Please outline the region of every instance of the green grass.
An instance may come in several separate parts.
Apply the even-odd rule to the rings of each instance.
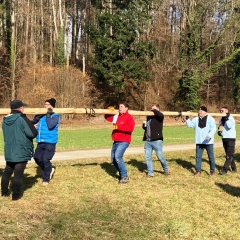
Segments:
[[[71,150],[84,149],[103,148],[107,148],[111,147],[112,142],[111,138],[111,134],[112,130],[110,125],[109,128],[99,129],[92,129],[70,130],[59,130],[59,141],[57,145],[57,149],[61,151],[62,150]],[[172,126],[170,127],[164,127],[164,144],[187,143],[194,143],[194,129],[190,129],[185,126]],[[142,146],[143,144],[142,137],[143,139],[143,129],[139,127],[136,127],[133,133],[132,139],[131,146]],[[216,132],[215,137],[216,142],[221,140],[221,139]],[[240,125],[237,125],[237,131],[240,133]],[[238,139],[240,139],[240,134],[238,134]]]
[[[195,150],[190,151],[182,151],[165,154],[171,173],[169,177],[164,177],[162,168],[154,155],[155,177],[151,179],[145,178],[146,165],[143,155],[126,156],[125,160],[129,172],[130,182],[124,185],[119,185],[115,179],[116,171],[107,158],[60,162],[55,162],[56,172],[50,184],[46,187],[41,186],[41,175],[35,164],[29,164],[25,172],[24,185],[24,195],[22,199],[14,203],[8,198],[0,198],[1,219],[0,224],[0,231],[1,239],[56,240],[62,239],[101,240],[160,240],[164,239],[173,240],[200,240],[204,239],[215,240],[235,240],[240,239],[239,219],[240,191],[239,183],[240,173],[212,177],[208,176],[209,168],[206,152],[203,157],[203,173],[201,178],[193,176],[195,161]],[[216,161],[218,170],[222,165],[224,160],[223,148],[215,149]],[[236,157],[238,170],[240,168],[240,149],[238,146]]]
[[[98,128],[94,129],[94,128],[89,129],[85,128],[83,129],[69,130],[59,129],[59,141],[57,145],[57,150],[60,151],[74,150],[87,149],[94,149],[107,148],[111,147],[112,143],[111,136],[112,129],[110,124],[108,128],[102,128],[104,129]],[[164,137],[164,144],[190,143],[194,143],[194,129],[190,129],[185,126],[166,126],[163,131]],[[142,146],[143,144],[142,137],[143,139],[143,129],[140,127],[136,127],[133,133],[132,139],[131,146]],[[4,135],[0,134],[0,154],[3,154],[3,136]],[[240,126],[238,123],[237,127],[237,139],[240,139]],[[220,141],[221,139],[216,132],[215,137],[215,141]]]

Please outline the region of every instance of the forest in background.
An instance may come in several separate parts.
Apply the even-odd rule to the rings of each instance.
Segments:
[[[0,0],[0,107],[8,107],[11,99],[21,99],[28,103],[30,107],[41,107],[44,100],[54,96],[57,100],[57,107],[87,107],[104,108],[109,104],[117,106],[118,101],[125,100],[129,102],[132,110],[146,110],[152,102],[160,103],[161,109],[177,111],[196,110],[201,103],[207,105],[210,111],[216,111],[223,105],[229,106],[232,112],[239,112],[240,79],[240,0],[203,0],[199,1],[191,0],[68,0]]]

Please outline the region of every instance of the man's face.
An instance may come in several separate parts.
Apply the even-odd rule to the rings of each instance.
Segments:
[[[151,108],[151,110],[155,109],[158,110],[160,109],[156,106],[154,104]]]
[[[119,113],[122,114],[126,113],[128,109],[127,107],[126,107],[122,104],[120,104],[119,107]]]
[[[207,114],[205,111],[201,110],[199,110],[198,115],[201,117],[205,117]]]
[[[220,113],[228,113],[228,109],[224,108],[221,108],[220,111]]]
[[[49,108],[53,108],[49,102],[45,102],[44,107],[48,109]]]

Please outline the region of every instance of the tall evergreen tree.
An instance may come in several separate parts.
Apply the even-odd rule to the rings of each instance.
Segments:
[[[139,84],[143,81],[149,80],[148,62],[153,58],[156,50],[153,44],[145,38],[145,32],[151,19],[149,12],[149,7],[153,1],[147,0],[135,0],[133,1],[116,1],[110,5],[106,6],[101,5],[97,0],[96,4],[96,23],[89,25],[89,35],[94,48],[94,53],[91,60],[95,69],[94,77],[96,77],[100,83],[104,83],[114,87],[117,94],[122,92],[128,80],[132,80]]]

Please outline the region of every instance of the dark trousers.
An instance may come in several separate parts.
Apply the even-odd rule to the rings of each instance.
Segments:
[[[43,182],[49,182],[50,180],[50,176],[52,169],[51,159],[52,159],[55,153],[56,145],[57,144],[45,143],[39,143],[37,146],[36,151],[35,149],[34,159],[36,163],[43,171],[43,173],[42,178]]]
[[[6,166],[3,173],[1,181],[1,192],[2,196],[7,196],[9,193],[9,183],[12,175],[14,172],[14,176],[12,182],[12,200],[16,200],[20,199],[22,195],[21,191],[22,185],[22,180],[23,174],[27,164],[27,161],[23,162],[6,162]]]
[[[229,169],[231,165],[231,171],[236,171],[236,165],[234,160],[235,146],[236,140],[234,139],[225,139],[223,138],[222,140],[224,149],[226,154],[226,159],[223,167],[223,171],[227,172]]]

